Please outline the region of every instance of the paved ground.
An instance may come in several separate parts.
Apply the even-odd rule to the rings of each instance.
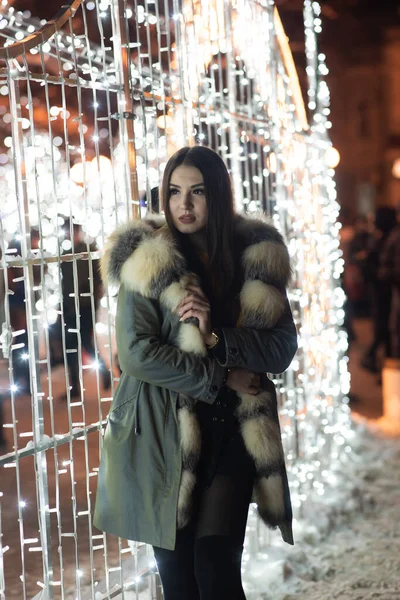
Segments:
[[[92,530],[91,519],[87,513],[95,494],[97,479],[95,470],[99,459],[99,432],[95,431],[79,441],[62,444],[54,450],[46,451],[50,512],[49,519],[53,547],[52,551],[54,579],[62,584],[56,587],[56,598],[74,600],[79,595],[71,592],[87,585],[93,572],[95,580],[104,577],[106,564],[101,547],[102,539],[94,539],[94,545],[99,548],[90,555],[90,535],[100,535],[98,531]],[[34,550],[39,547],[35,470],[33,456],[23,459],[9,468],[2,468],[0,472],[0,490],[3,494],[0,516],[0,530],[3,546],[9,546],[3,557],[7,600],[25,600],[24,591],[20,578],[24,564],[26,599],[30,600],[41,591],[42,572],[41,553]],[[43,417],[45,433],[50,436],[67,433],[71,429],[88,426],[105,418],[108,412],[110,391],[101,390],[100,396],[105,402],[97,402],[96,377],[94,370],[85,370],[84,380],[86,389],[84,406],[73,406],[69,414],[66,402],[60,398],[65,392],[65,380],[63,366],[52,369],[51,377],[54,399],[44,401]],[[30,400],[29,396],[19,396],[12,407],[10,402],[5,402],[4,423],[11,423],[13,414],[17,425],[16,431],[18,447],[22,448],[31,443],[32,436],[23,434],[32,430],[32,420]],[[118,541],[111,537],[108,541],[109,568],[118,568]],[[5,428],[5,434],[10,452],[14,443],[12,429]],[[41,378],[45,398],[48,393],[48,382],[44,372]],[[61,596],[61,587],[70,591],[71,595]],[[22,537],[26,540],[22,552],[20,542]],[[18,497],[23,500],[24,506],[18,507]],[[1,566],[0,562],[0,590],[1,586]]]
[[[400,438],[390,438],[381,432],[375,431],[373,435],[365,434],[353,460],[359,461],[353,479],[352,508],[348,510],[345,502],[336,501],[332,528],[317,540],[295,546],[293,554],[289,558],[288,565],[293,574],[289,580],[283,583],[280,595],[266,596],[264,600],[400,600]]]
[[[74,443],[72,451],[66,444],[55,453],[47,452],[49,477],[51,489],[49,506],[58,510],[50,514],[50,522],[54,544],[54,557],[59,556],[54,565],[54,579],[61,582],[68,592],[65,598],[73,600],[80,581],[85,590],[93,572],[97,581],[104,576],[106,565],[101,547],[95,550],[91,556],[89,551],[90,525],[86,512],[95,492],[96,478],[94,469],[98,460],[99,437],[97,431],[88,437],[88,442]],[[31,599],[40,591],[41,566],[40,553],[34,552],[37,542],[28,542],[21,553],[18,533],[15,528],[18,518],[16,471],[15,467],[1,470],[0,490],[8,497],[2,504],[0,519],[4,544],[10,547],[4,555],[7,600],[20,600],[24,598],[22,585],[18,579],[24,562],[26,577],[26,598]],[[378,377],[367,372],[359,367],[359,360],[371,336],[369,321],[360,320],[355,323],[357,340],[352,344],[349,355],[352,378],[352,409],[356,415],[375,419],[382,415],[382,397]],[[26,539],[36,538],[38,525],[36,514],[36,487],[33,457],[22,460],[18,467],[20,474],[20,496],[27,502],[20,512],[19,529]],[[85,413],[80,406],[73,407],[71,417],[75,426],[81,423],[88,425],[99,420],[99,410],[105,418],[109,406],[108,402],[98,403],[96,399],[94,374],[86,371],[86,384],[89,402],[85,402]],[[50,435],[68,431],[69,417],[65,402],[58,399],[51,403],[47,403],[44,416],[46,432]],[[16,403],[14,416],[18,421],[18,433],[29,431],[31,419],[29,398],[21,396]],[[118,576],[117,544],[115,540],[109,540],[108,553],[110,560],[109,565]],[[63,389],[63,369],[55,369],[51,375],[56,396],[61,396]],[[12,420],[12,408],[8,402],[5,407],[5,423]],[[10,450],[13,444],[10,428],[5,431]],[[19,438],[19,446],[25,446],[31,438]],[[343,596],[311,596],[323,600]],[[75,504],[79,516],[74,521],[72,508]],[[66,463],[74,457],[74,470]],[[392,600],[392,596],[375,596],[384,600]],[[56,551],[62,541],[62,553]],[[109,392],[102,392],[105,400]],[[94,542],[101,546],[102,540]],[[0,562],[0,585],[1,581],[1,566]],[[56,423],[56,430],[51,426]]]
[[[382,404],[382,389],[379,383],[379,375],[372,374],[364,369],[360,365],[360,361],[364,351],[368,346],[371,340],[372,334],[370,321],[367,319],[357,319],[354,324],[354,329],[356,336],[356,340],[351,343],[349,354],[349,367],[351,375],[351,392],[353,400],[351,404],[352,411],[364,417],[371,419],[377,419],[382,416],[383,407]]]
[[[318,541],[296,550],[290,567],[294,573],[295,593],[290,592],[289,581],[282,586],[280,595],[264,597],[269,600],[347,600],[400,600],[400,428],[382,417],[382,391],[379,381],[380,377],[370,373],[360,367],[360,360],[371,339],[371,329],[369,321],[364,319],[355,321],[356,340],[352,343],[349,354],[349,364],[352,380],[351,386],[353,419],[366,428],[359,441],[360,447],[355,449],[353,460],[355,465],[354,486],[350,502],[356,505],[349,510],[340,501],[335,504],[336,520],[331,530]]]

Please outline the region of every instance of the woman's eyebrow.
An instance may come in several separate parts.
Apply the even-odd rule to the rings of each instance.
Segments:
[[[204,187],[204,183],[199,183],[192,185],[191,188],[202,187]],[[180,189],[180,186],[176,184],[170,183],[170,187],[174,187]]]

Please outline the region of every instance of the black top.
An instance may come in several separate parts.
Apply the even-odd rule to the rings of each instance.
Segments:
[[[200,485],[206,487],[210,485],[215,474],[231,475],[243,472],[249,473],[254,470],[254,464],[247,452],[241,435],[238,421],[235,416],[234,412],[239,400],[235,392],[223,385],[216,400],[212,405],[202,402],[197,403],[196,410],[199,420],[202,437],[202,448],[198,472]],[[219,342],[211,352],[217,358],[223,362],[225,361],[225,345],[222,331],[217,329],[216,332],[219,337]]]

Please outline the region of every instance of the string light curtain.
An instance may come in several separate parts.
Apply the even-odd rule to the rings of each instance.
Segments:
[[[168,157],[182,145],[205,144],[217,150],[230,168],[237,209],[249,214],[268,213],[286,238],[293,261],[294,274],[289,296],[299,333],[300,348],[288,372],[274,377],[278,392],[281,422],[298,530],[312,494],[324,494],[334,482],[335,472],[349,454],[349,410],[343,401],[349,381],[344,353],[348,344],[341,330],[344,296],[339,284],[342,261],[338,245],[338,214],[333,171],[329,166],[329,92],[325,80],[325,57],[317,49],[321,25],[319,3],[304,2],[308,88],[307,117],[289,46],[274,3],[269,0],[112,0],[71,0],[48,25],[3,3],[0,9],[0,34],[6,44],[0,55],[0,153],[1,273],[4,313],[1,334],[0,390],[7,447],[0,451],[0,599],[160,598],[154,563],[149,547],[104,535],[92,527],[92,511],[102,438],[109,405],[119,376],[113,328],[116,290],[104,290],[97,304],[97,262],[106,237],[119,223],[152,212],[152,189],[158,186]],[[79,315],[73,327],[67,322],[62,280],[63,264],[72,264],[73,286],[70,295],[78,316],[85,302],[90,302],[94,334],[94,357],[84,352]],[[250,510],[245,557],[245,581],[247,593],[258,593],[250,570],[269,544],[279,544],[277,537],[262,526]],[[78,359],[80,391],[78,398],[70,394],[69,353],[73,351]],[[78,274],[84,263],[90,276],[90,288],[82,292]],[[105,367],[112,377],[111,389],[104,385]],[[76,243],[74,229],[79,224],[83,243]],[[67,345],[67,335],[75,334],[75,349]]]

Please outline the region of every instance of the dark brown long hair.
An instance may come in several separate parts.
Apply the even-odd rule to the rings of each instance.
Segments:
[[[178,231],[173,223],[169,205],[169,189],[171,177],[174,170],[182,165],[195,167],[200,171],[203,177],[208,214],[206,229],[209,269],[213,279],[219,283],[214,291],[220,305],[235,287],[235,266],[236,254],[233,241],[234,205],[231,183],[228,171],[223,161],[218,154],[208,147],[200,146],[193,147],[185,147],[176,152],[169,160],[165,169],[161,189],[161,199],[168,226],[177,241],[189,264],[196,272],[201,271],[201,267],[187,236]]]

